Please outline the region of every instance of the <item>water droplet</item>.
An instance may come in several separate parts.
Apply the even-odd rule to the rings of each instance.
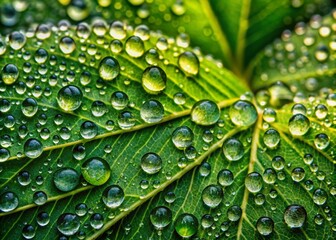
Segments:
[[[106,58],[102,59],[99,65],[98,72],[99,70],[99,75],[103,80],[110,81],[114,79],[119,75],[120,71],[120,67],[119,63],[116,58],[110,57],[104,57]]]
[[[184,149],[187,147],[191,146],[193,141],[194,135],[192,131],[189,127],[185,126],[181,126],[181,127],[176,128],[172,134],[172,140],[176,148],[180,149]]]
[[[242,209],[238,206],[236,205],[234,205],[230,207],[227,211],[227,215],[228,219],[232,222],[234,222],[238,221],[241,217],[242,213]]]
[[[76,47],[76,45],[74,41],[71,37],[66,36],[62,38],[61,38],[59,43],[59,47],[61,51],[65,54],[70,54],[75,51]]]
[[[105,103],[100,101],[94,101],[91,106],[91,112],[93,116],[97,117],[101,117],[107,112],[107,108]]]
[[[102,215],[98,213],[94,213],[90,218],[90,223],[91,227],[97,230],[102,228],[104,224],[104,219],[103,215]]]
[[[192,214],[186,213],[182,213],[184,214],[179,215],[175,221],[175,229],[178,234],[182,237],[184,238],[188,238],[192,236],[197,233],[198,227],[198,221],[196,217]]]
[[[209,207],[210,208],[215,208],[222,202],[224,195],[223,191],[221,187],[217,185],[210,185],[203,189],[202,194],[202,199],[205,205]]]
[[[31,181],[31,177],[29,172],[25,171],[23,171],[19,173],[17,178],[19,183],[21,186],[25,186],[29,185]]]
[[[150,215],[150,220],[153,226],[158,230],[162,230],[162,229],[170,224],[172,220],[172,211],[168,208],[164,206],[159,206],[151,210]]]
[[[31,158],[35,158],[39,157],[42,153],[43,151],[43,147],[42,143],[38,140],[34,138],[31,138],[26,141],[24,145],[24,152],[27,157]]]
[[[10,153],[7,149],[3,148],[0,148],[0,162],[4,162],[7,161],[10,157]]]
[[[323,133],[321,133],[316,135],[314,140],[314,144],[317,149],[322,150],[326,149],[329,145],[330,142],[329,137],[329,136]]]
[[[21,106],[21,110],[23,114],[27,117],[33,117],[36,113],[38,110],[38,105],[35,99],[31,98],[27,98],[22,102]]]
[[[237,161],[241,159],[243,157],[244,153],[244,148],[242,144],[239,140],[234,138],[229,138],[231,139],[226,140],[223,145],[223,152],[225,157],[230,161]]]
[[[186,100],[186,98],[184,94],[182,93],[176,93],[174,96],[174,103],[178,105],[182,105],[185,104]]]
[[[273,129],[269,129],[264,133],[263,140],[264,143],[268,148],[273,149],[277,147],[280,141],[280,135],[277,130]]]
[[[48,213],[46,212],[40,212],[37,216],[36,220],[39,226],[43,226],[41,227],[48,225],[48,224],[50,221],[50,217]]]
[[[305,173],[304,169],[300,167],[297,167],[293,169],[291,175],[291,176],[293,180],[293,181],[297,182],[301,182],[304,178],[305,177]]]
[[[307,213],[304,207],[300,205],[292,204],[294,205],[290,205],[285,209],[284,216],[284,220],[288,227],[293,228],[301,228],[305,222],[307,217]]]
[[[125,108],[128,105],[129,99],[127,94],[121,91],[117,91],[113,93],[112,92],[111,99],[111,103],[113,108],[117,110],[121,110]]]
[[[125,46],[125,50],[128,55],[135,58],[139,58],[140,57],[144,54],[145,50],[144,44],[140,37],[134,36],[130,36],[126,41]]]
[[[326,203],[328,196],[327,192],[324,190],[320,188],[318,188],[314,191],[313,195],[313,199],[314,203],[318,205],[322,205]]]
[[[56,171],[53,176],[53,181],[57,189],[58,189],[61,191],[67,192],[72,190],[76,188],[76,187],[79,183],[80,179],[80,177],[78,173],[75,169],[71,168],[61,168]]]
[[[143,120],[148,123],[156,123],[161,121],[164,115],[164,110],[163,106],[159,101],[155,100],[149,100],[145,102],[144,102],[141,107],[140,110],[140,115]]]
[[[33,202],[37,205],[42,205],[46,203],[48,198],[46,193],[42,191],[38,191],[34,193],[33,196]]]
[[[78,145],[74,147],[73,150],[73,157],[77,160],[79,161],[84,159],[86,155],[85,148],[83,145]]]
[[[82,123],[80,129],[80,135],[85,139],[91,139],[97,136],[98,132],[98,128],[96,124],[90,121],[86,121]]]
[[[1,72],[1,78],[3,82],[7,85],[13,84],[19,77],[19,71],[16,65],[12,64],[8,64],[4,66]]]
[[[193,52],[187,51],[181,54],[178,59],[178,64],[181,69],[188,75],[197,75],[199,71],[199,66],[200,64],[198,58]]]
[[[164,90],[166,87],[166,74],[160,67],[154,66],[150,66],[144,70],[142,77],[142,85],[145,91],[149,93],[150,94],[157,94]]]
[[[276,177],[276,173],[272,168],[269,168],[265,169],[265,170],[262,177],[263,177],[264,182],[268,184],[274,184],[276,180],[277,176]]]
[[[202,216],[201,221],[201,226],[205,229],[210,228],[214,223],[215,222],[213,217],[211,215],[207,214],[206,214]]]
[[[80,203],[76,205],[75,208],[75,213],[79,216],[85,216],[87,213],[89,209],[88,208],[86,204],[84,203]]]
[[[17,50],[21,49],[25,44],[26,42],[26,38],[24,34],[20,32],[14,31],[9,35],[8,40],[9,45],[12,49]]]
[[[230,107],[229,114],[230,118],[233,123],[238,126],[249,126],[255,123],[256,120],[258,115],[256,109],[253,104],[247,101],[243,100],[240,100],[236,102]]]
[[[60,107],[65,111],[74,111],[78,109],[82,103],[82,101],[83,95],[81,90],[77,87],[72,85],[68,85],[60,89],[57,96],[57,101]]]
[[[80,227],[80,222],[79,218],[75,214],[69,213],[65,213],[61,215],[60,216],[57,221],[57,228],[59,232],[66,236],[72,236],[77,233]]]
[[[274,223],[272,219],[268,217],[260,217],[257,222],[256,227],[258,231],[261,235],[266,236],[270,235],[273,231],[274,227]]]
[[[125,38],[127,34],[124,23],[120,21],[115,21],[111,24],[109,32],[110,34],[113,38],[121,40]]]
[[[120,128],[124,129],[128,129],[134,126],[135,124],[136,119],[134,118],[132,113],[128,111],[124,111],[120,113],[118,117],[118,124]]]
[[[245,185],[248,190],[252,193],[256,193],[260,191],[262,189],[263,183],[262,178],[260,174],[256,172],[250,172],[245,179]]]
[[[16,209],[19,204],[19,200],[16,194],[12,192],[5,192],[0,195],[0,210],[3,212],[9,212],[15,209]]]
[[[324,219],[322,215],[321,214],[317,214],[316,216],[315,214],[314,220],[315,224],[320,225],[322,225],[324,221]]]
[[[264,204],[266,199],[264,194],[260,193],[257,193],[254,198],[255,203],[260,206]]]
[[[29,224],[27,224],[23,227],[22,232],[22,236],[26,239],[33,239],[35,237],[36,231],[35,227]]]
[[[317,61],[322,62],[326,61],[329,57],[329,51],[328,47],[324,45],[319,45],[321,46],[318,46],[315,52],[315,55],[314,55]]]
[[[294,136],[302,136],[307,133],[310,127],[310,122],[308,118],[304,115],[299,113],[292,116],[289,121],[288,126],[290,133]]]
[[[81,168],[82,174],[85,180],[89,183],[93,185],[98,186],[103,184],[109,180],[111,172],[109,164],[103,159],[98,157],[94,157],[87,160],[83,163]]]
[[[318,104],[315,108],[315,115],[317,118],[322,120],[325,119],[328,113],[328,108],[323,104]]]
[[[196,103],[195,103],[191,111],[191,118],[193,122],[200,125],[207,126],[215,124],[219,119],[220,115],[220,110],[217,104],[212,101],[208,100],[202,100]]]
[[[148,174],[154,174],[160,171],[162,167],[162,160],[160,156],[155,153],[146,153],[141,159],[141,166],[142,170]]]
[[[217,180],[220,185],[224,187],[229,186],[233,183],[234,179],[233,173],[229,170],[228,169],[224,169],[220,171],[219,171],[217,176]]]
[[[122,188],[120,186],[116,185],[112,185],[105,188],[105,189],[102,195],[102,200],[107,207],[112,208],[117,208],[123,203],[124,199],[124,192]]]
[[[285,161],[283,157],[279,156],[275,156],[272,160],[272,166],[275,170],[279,170],[278,171],[283,169],[285,164]]]

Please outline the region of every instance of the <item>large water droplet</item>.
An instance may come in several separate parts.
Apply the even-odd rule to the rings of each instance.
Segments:
[[[220,186],[216,185],[208,185],[202,192],[202,199],[205,205],[209,207],[210,208],[215,208],[222,202],[224,194],[222,189]]]
[[[196,217],[192,214],[186,213],[182,213],[184,214],[179,215],[176,220],[175,223],[175,229],[178,234],[182,237],[184,238],[188,238],[192,236],[197,233],[198,227],[198,221]]]
[[[151,153],[146,153],[141,159],[141,167],[145,173],[146,172],[148,174],[154,174],[160,171],[162,167],[162,160],[160,156],[155,153],[153,153],[149,152]]]
[[[144,102],[141,107],[140,110],[140,115],[143,120],[148,123],[155,123],[161,121],[164,115],[164,110],[163,106],[159,101],[155,100],[149,100],[145,102]]]
[[[104,224],[104,219],[103,215],[102,215],[98,213],[94,213],[90,218],[90,224],[92,228],[97,230],[102,228]]]
[[[256,172],[250,172],[245,179],[245,185],[248,190],[253,193],[257,193],[258,192],[262,189],[263,183],[263,182],[262,178],[260,174]]]
[[[57,228],[63,235],[68,236],[72,236],[77,233],[80,227],[80,222],[79,218],[75,214],[69,213],[64,213],[58,218],[57,223]]]
[[[21,110],[23,114],[27,117],[33,117],[36,113],[38,110],[38,105],[35,99],[31,98],[27,98],[22,102],[21,106]]]
[[[80,135],[85,139],[91,139],[97,136],[98,132],[98,128],[96,124],[94,122],[88,121],[86,121],[82,123],[80,129]]]
[[[13,84],[18,79],[19,75],[19,71],[16,65],[12,64],[8,64],[4,66],[1,72],[1,78],[4,83],[8,85]]]
[[[172,134],[172,140],[176,148],[180,149],[184,149],[187,147],[191,146],[193,141],[194,135],[192,131],[189,127],[185,126],[181,126],[181,127],[176,128]]]
[[[326,149],[329,145],[330,141],[329,136],[324,133],[321,133],[316,135],[314,140],[314,144],[317,149],[322,150]]]
[[[229,186],[233,183],[234,179],[233,173],[229,170],[228,169],[224,169],[220,171],[219,171],[217,176],[217,180],[220,185],[224,187]]]
[[[158,230],[162,230],[162,229],[170,224],[172,220],[172,211],[168,208],[164,206],[160,206],[151,210],[150,215],[150,220],[154,227]]]
[[[230,161],[237,161],[241,159],[243,157],[244,153],[244,148],[242,144],[239,140],[234,138],[229,138],[231,139],[226,140],[223,145],[223,152],[226,158]]]
[[[296,114],[292,116],[289,121],[288,126],[290,133],[294,136],[301,136],[307,133],[310,127],[310,122],[308,118],[305,115],[301,114]]]
[[[27,157],[31,158],[35,158],[39,157],[42,153],[43,151],[43,147],[42,143],[38,140],[34,138],[31,138],[26,141],[24,145],[24,152]]]
[[[59,47],[61,51],[65,54],[70,54],[75,51],[76,47],[76,45],[74,41],[71,37],[66,36],[66,37],[61,38],[59,43]]]
[[[82,102],[83,95],[81,90],[76,86],[70,85],[69,85],[60,89],[57,96],[57,101],[60,107],[65,111],[72,111],[77,110],[80,106]]]
[[[103,159],[98,157],[94,157],[87,160],[83,163],[81,168],[82,174],[85,180],[89,183],[93,185],[98,186],[103,184],[109,180],[111,172],[109,164]]]
[[[99,70],[99,75],[103,80],[110,81],[114,79],[119,75],[120,71],[120,67],[119,63],[116,58],[110,57],[104,57],[106,58],[102,59],[99,65],[98,72]]]
[[[102,195],[102,200],[107,207],[112,208],[117,208],[123,203],[124,199],[124,192],[122,188],[120,186],[116,185],[112,185],[106,188],[105,189]]]
[[[215,124],[219,119],[220,115],[220,110],[217,104],[212,101],[208,100],[202,100],[196,103],[195,103],[191,111],[191,118],[193,122],[200,125],[207,126]]]
[[[178,64],[181,69],[188,75],[197,75],[199,71],[199,61],[197,56],[192,52],[186,51],[181,54],[178,59]]]
[[[19,204],[19,200],[16,194],[12,192],[5,192],[0,195],[0,210],[3,212],[9,212],[17,208],[18,204]]]
[[[125,45],[125,49],[126,53],[132,57],[137,58],[141,57],[144,54],[145,50],[144,44],[140,37],[135,36],[131,36],[131,37],[127,39]]]
[[[256,120],[258,115],[256,109],[253,104],[247,101],[243,100],[240,100],[236,102],[230,107],[229,114],[230,118],[233,123],[238,126],[249,126],[255,123]]]
[[[268,129],[264,134],[263,139],[264,143],[268,148],[273,149],[277,147],[280,141],[280,135],[277,130],[273,129]]]
[[[45,192],[41,191],[38,191],[34,193],[33,196],[33,202],[37,205],[42,205],[46,203],[48,199],[47,194]]]
[[[242,213],[242,209],[238,206],[236,205],[234,205],[230,207],[227,211],[227,216],[230,221],[234,222],[238,221],[241,217]]]
[[[166,87],[166,74],[160,67],[154,66],[152,66],[145,69],[142,76],[142,85],[145,91],[151,94],[157,94],[164,90]]]
[[[113,92],[111,96],[111,104],[113,108],[117,110],[121,110],[125,108],[128,105],[129,99],[127,94],[121,91],[115,91],[117,92]]]
[[[257,222],[256,227],[258,231],[261,235],[266,236],[270,235],[273,231],[274,227],[274,223],[272,219],[268,217],[260,217]]]
[[[76,187],[79,183],[80,179],[80,177],[78,173],[75,169],[71,168],[61,168],[56,171],[53,176],[53,180],[55,187],[61,191],[67,192],[72,190],[76,188]]]
[[[14,31],[8,37],[8,39],[9,45],[12,49],[17,50],[21,49],[25,44],[26,42],[26,38],[24,34],[20,32]]]
[[[23,227],[22,231],[22,235],[24,238],[25,239],[33,239],[35,237],[36,231],[35,227],[29,224],[27,224]]]
[[[39,226],[44,226],[48,225],[48,224],[50,221],[50,217],[48,213],[46,212],[41,212],[37,215],[36,220]]]
[[[305,222],[307,217],[307,213],[304,207],[300,205],[299,205],[294,204],[289,206],[285,209],[284,216],[284,220],[288,227],[293,228],[301,228]]]
[[[292,176],[293,181],[297,182],[301,182],[304,178],[305,177],[305,173],[304,169],[300,167],[297,167],[293,169],[291,173],[291,178]]]

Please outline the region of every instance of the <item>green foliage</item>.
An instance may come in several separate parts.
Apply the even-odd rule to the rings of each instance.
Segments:
[[[70,239],[175,239],[193,237],[204,239],[334,239],[336,232],[334,214],[336,210],[335,151],[335,116],[336,96],[335,89],[336,11],[321,17],[315,14],[309,22],[303,22],[315,13],[331,12],[330,2],[321,0],[268,2],[263,0],[237,1],[146,1],[141,0],[57,1],[28,1],[1,2],[1,30],[0,45],[0,239],[7,239],[62,239],[63,234]],[[294,30],[285,30],[278,39],[264,48],[288,25]],[[49,7],[54,9],[54,15],[45,10]]]

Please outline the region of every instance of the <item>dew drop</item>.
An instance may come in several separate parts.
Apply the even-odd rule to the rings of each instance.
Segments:
[[[80,227],[80,221],[78,217],[74,214],[70,213],[65,213],[61,215],[60,216],[57,221],[57,228],[59,232],[66,236],[72,236],[77,233]]]
[[[87,160],[83,163],[81,168],[82,174],[85,180],[89,183],[96,186],[102,185],[106,182],[107,182],[110,177],[111,172],[109,164],[103,159],[98,157],[94,157]]]
[[[24,153],[27,157],[31,158],[35,158],[39,157],[42,153],[43,151],[43,147],[42,143],[38,140],[34,138],[31,138],[27,140],[24,145]]]
[[[258,115],[255,107],[249,102],[244,100],[240,100],[236,102],[230,107],[229,114],[230,118],[233,123],[238,126],[249,126],[255,123],[256,120]]]
[[[80,203],[76,205],[75,208],[75,213],[79,216],[85,216],[87,213],[88,212],[88,208],[86,204],[84,203]]]
[[[233,183],[234,179],[234,175],[233,174],[230,170],[226,169],[222,169],[224,170],[219,171],[217,176],[217,180],[220,185],[224,187],[229,186]]]
[[[207,229],[211,227],[214,223],[215,222],[213,217],[209,214],[206,214],[202,216],[201,221],[201,226],[205,229]]]
[[[38,191],[34,193],[33,196],[33,202],[37,205],[42,205],[46,203],[48,199],[47,194],[45,192],[41,191]]]
[[[192,131],[189,127],[185,126],[181,126],[181,127],[176,128],[172,134],[172,141],[176,148],[180,149],[184,149],[187,147],[191,146],[194,138],[194,135]]]
[[[118,117],[118,121],[117,121],[120,128],[124,129],[128,129],[134,126],[135,124],[136,119],[134,118],[132,113],[128,111],[124,111],[120,113]]]
[[[31,182],[31,177],[29,172],[27,171],[21,171],[18,175],[17,179],[20,185],[22,186],[26,186],[30,184]]]
[[[222,202],[224,195],[223,191],[221,187],[217,185],[210,185],[203,189],[202,194],[202,199],[204,204],[210,208],[215,208]]]
[[[270,149],[273,149],[277,147],[280,141],[280,135],[277,130],[273,129],[269,129],[264,133],[263,140],[264,144]]]
[[[301,228],[304,224],[306,220],[307,216],[307,213],[304,207],[300,205],[292,204],[294,205],[290,205],[285,209],[284,216],[284,220],[288,227],[293,228]]]
[[[38,110],[38,105],[35,99],[31,98],[27,98],[22,102],[21,106],[21,110],[23,114],[27,117],[33,117],[36,113]]]
[[[230,161],[237,161],[241,159],[243,157],[244,153],[244,148],[242,144],[239,140],[234,138],[229,138],[231,139],[226,140],[223,145],[223,152],[225,157]]]
[[[123,203],[125,195],[123,190],[120,186],[116,185],[113,185],[106,187],[102,195],[102,200],[107,207],[114,209],[119,207]]]
[[[143,120],[148,123],[155,123],[159,122],[163,119],[164,113],[164,108],[162,104],[159,101],[155,100],[149,100],[145,102],[144,102],[141,107],[140,110],[140,115]]]
[[[182,237],[184,238],[188,238],[192,236],[197,233],[198,227],[198,221],[196,217],[192,214],[186,213],[182,213],[184,214],[179,215],[175,221],[175,224],[174,224],[176,232]]]
[[[304,169],[300,167],[297,167],[293,169],[291,173],[291,178],[292,176],[293,181],[297,182],[301,182],[304,179],[305,175],[305,171]]]
[[[50,221],[50,217],[48,213],[46,212],[40,212],[37,216],[36,220],[39,226],[43,226],[41,227],[48,225],[48,224]]]
[[[292,116],[289,121],[288,126],[290,133],[294,136],[302,136],[307,133],[310,127],[310,122],[308,118],[304,115],[299,113]]]
[[[27,224],[23,227],[22,232],[22,236],[26,239],[33,239],[35,237],[36,231],[35,227],[29,224]]]
[[[96,124],[94,122],[88,121],[86,121],[82,123],[80,127],[80,135],[85,139],[91,139],[97,136],[98,132],[98,128]]]
[[[58,104],[63,110],[68,112],[70,111],[74,111],[78,109],[82,103],[83,94],[81,90],[76,86],[72,85],[68,85],[60,89],[57,96],[57,100]]]
[[[6,85],[10,85],[16,82],[16,81],[19,77],[19,71],[16,65],[10,63],[4,66],[1,72],[1,78],[2,80]]]
[[[56,171],[53,176],[53,180],[54,184],[58,190],[65,192],[71,191],[72,190],[76,188],[79,183],[80,179],[80,177],[78,173],[75,169],[71,168],[61,168]]]
[[[9,212],[17,208],[19,204],[19,200],[16,194],[12,192],[5,192],[0,195],[0,210],[3,212]]]
[[[59,43],[59,47],[61,51],[65,54],[70,54],[75,51],[76,47],[76,45],[74,41],[71,37],[66,36],[66,37],[61,38]]]
[[[142,77],[142,85],[145,91],[149,93],[150,94],[158,94],[166,88],[166,74],[160,67],[154,66],[150,66],[144,70]]]
[[[261,190],[263,185],[263,181],[261,175],[259,173],[255,172],[250,172],[245,179],[245,185],[248,190],[252,193],[256,193],[260,191]]]
[[[153,226],[158,230],[162,230],[162,229],[170,224],[172,220],[172,211],[168,208],[164,206],[158,206],[151,210],[150,215],[150,220]]]
[[[93,116],[97,117],[101,117],[107,112],[107,108],[105,103],[101,101],[94,101],[91,106],[91,112]]]
[[[314,203],[318,205],[322,205],[326,203],[328,196],[327,192],[324,190],[320,188],[318,188],[314,191],[313,195],[313,199]]]
[[[242,210],[239,206],[235,205],[231,206],[227,211],[227,215],[228,219],[232,222],[236,222],[240,219],[242,214]]]
[[[264,236],[268,236],[269,235],[273,232],[274,228],[274,223],[272,219],[268,217],[260,217],[257,222],[256,227],[259,233]]]
[[[141,159],[141,166],[142,170],[148,174],[153,174],[157,173],[161,170],[162,166],[162,160],[160,156],[155,153],[153,153],[149,152],[151,153],[146,153]]]
[[[128,106],[129,100],[129,99],[127,94],[121,91],[115,91],[117,92],[113,92],[111,96],[111,104],[113,108],[117,110],[121,110]]]
[[[212,101],[208,100],[202,100],[196,103],[195,103],[191,111],[191,120],[197,124],[200,125],[207,126],[215,124],[219,119],[220,115],[220,110],[217,104]]]
[[[25,44],[26,42],[26,38],[24,34],[20,32],[14,31],[9,36],[8,41],[9,45],[12,49],[17,50],[21,49]]]
[[[193,52],[187,51],[181,54],[178,59],[178,64],[181,69],[188,75],[197,75],[199,71],[199,66],[200,64],[198,58]]]
[[[321,133],[316,135],[314,140],[314,144],[317,149],[322,150],[326,149],[329,145],[330,141],[329,136],[323,133]]]
[[[124,23],[123,23],[120,21],[115,21],[111,24],[109,32],[110,34],[113,38],[121,40],[125,38],[127,34]]]
[[[134,36],[132,36],[126,40],[125,46],[125,50],[128,55],[135,58],[139,58],[140,57],[144,54],[145,50],[144,44],[140,37]]]
[[[101,78],[106,81],[110,81],[114,79],[119,75],[120,71],[120,67],[119,63],[116,58],[110,57],[104,57],[106,58],[102,59],[99,65],[98,71]]]
[[[268,184],[274,184],[276,180],[277,176],[276,177],[276,173],[272,168],[269,168],[265,169],[265,170],[262,177],[263,177],[264,182]]]
[[[102,228],[104,224],[104,219],[103,215],[102,215],[98,213],[94,213],[90,218],[90,225],[92,228],[97,230]]]

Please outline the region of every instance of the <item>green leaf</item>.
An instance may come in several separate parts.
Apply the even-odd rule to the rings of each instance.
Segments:
[[[283,69],[292,69],[292,61],[305,61],[307,53],[299,40],[302,36],[293,36],[294,54],[286,55],[279,64],[280,72],[273,67],[269,49],[254,62],[256,69],[251,85],[256,89],[255,96],[245,84],[250,79],[241,79],[223,67],[222,63],[205,54],[212,46],[202,45],[202,49],[192,48],[179,36],[175,39],[141,27],[123,26],[119,21],[111,31],[105,22],[99,21],[90,26],[82,23],[71,26],[63,20],[58,27],[43,25],[44,29],[13,33],[0,39],[0,160],[0,239],[19,238],[51,239],[64,237],[85,239],[178,239],[182,237],[246,239],[334,239],[336,234],[333,214],[336,210],[335,149],[335,90],[329,70],[319,71],[318,87],[303,90],[300,81],[287,81],[288,75]],[[309,59],[306,70],[315,74],[315,68],[332,69],[334,63],[333,34],[335,27],[334,15],[324,18],[322,25],[313,20],[307,34],[330,30],[330,36],[316,38],[319,43],[329,44],[329,57],[321,64]],[[210,22],[214,24],[214,15],[208,9],[221,9],[213,4],[231,4],[201,1],[203,8],[185,8],[197,16],[199,9],[206,9]],[[277,39],[274,46],[281,61],[282,49],[291,48],[286,31],[282,34],[284,43]],[[128,14],[130,22],[139,20],[128,7],[136,9],[156,3],[135,7],[128,3],[119,14]],[[246,58],[237,57],[232,69],[251,70],[244,67]],[[235,30],[230,26],[216,25],[216,34]],[[190,36],[197,41],[208,41],[195,30]],[[165,4],[156,19],[167,19]],[[247,41],[238,38],[231,42],[244,47]],[[169,23],[156,25],[168,34]],[[225,50],[223,61],[232,58]],[[244,6],[237,2],[233,9],[239,9]],[[238,35],[245,35],[250,31],[246,28]],[[67,0],[61,2],[69,8]],[[196,27],[189,24],[190,31]],[[118,8],[118,1],[112,6]],[[113,102],[113,96],[120,98]]]
[[[331,4],[329,0],[282,0],[275,4],[266,0],[241,0],[237,1],[199,0],[194,1],[172,0],[157,0],[153,1],[135,0],[98,1],[80,0],[73,1],[67,0],[58,0],[51,3],[37,0],[32,0],[23,5],[11,3],[2,6],[3,10],[10,9],[13,14],[12,18],[1,21],[4,26],[1,32],[11,31],[13,25],[17,28],[26,28],[37,23],[43,23],[50,22],[55,24],[62,19],[66,19],[72,22],[91,21],[98,17],[104,18],[109,24],[116,19],[120,19],[132,25],[146,24],[152,29],[162,31],[167,35],[174,36],[185,33],[190,37],[191,45],[200,47],[217,58],[220,58],[224,65],[239,75],[249,78],[250,72],[249,63],[261,49],[279,35],[284,28],[292,26],[299,21],[304,21],[314,14],[328,12]],[[48,12],[48,8],[56,9],[51,16]]]

